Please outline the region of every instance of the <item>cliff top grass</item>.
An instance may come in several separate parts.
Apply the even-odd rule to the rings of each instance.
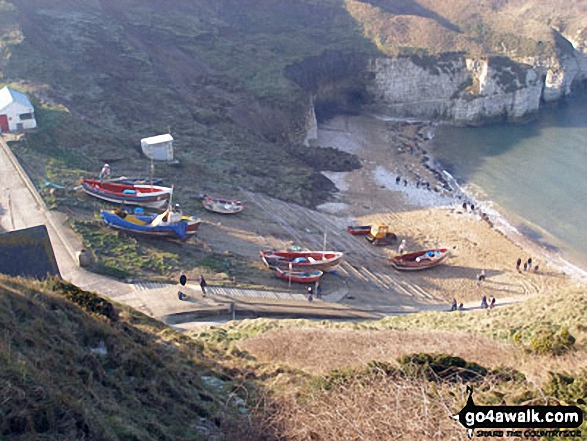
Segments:
[[[341,440],[359,436],[371,439],[402,439],[465,438],[465,431],[448,417],[461,409],[467,400],[464,383],[474,386],[476,404],[510,405],[574,404],[587,393],[587,375],[578,362],[584,351],[584,310],[575,306],[585,302],[583,289],[539,298],[536,308],[521,305],[479,313],[440,313],[418,314],[367,323],[250,320],[182,335],[129,308],[114,304],[59,279],[40,282],[0,276],[0,390],[2,394],[0,436],[12,439],[175,439],[324,439]],[[520,355],[525,343],[510,342],[494,329],[516,326],[518,331],[536,334],[542,324],[558,330],[570,329],[576,341],[567,332],[565,354],[533,351]],[[321,369],[310,373],[303,363],[308,351],[320,358]],[[544,372],[539,381],[527,372],[529,363]],[[369,347],[378,349],[365,358],[360,352]],[[398,344],[395,353],[385,341]],[[294,359],[286,360],[286,353],[293,353]],[[457,330],[452,335],[440,329]],[[242,345],[258,340],[259,345]]]
[[[275,320],[267,319],[245,320],[234,323],[229,323],[218,328],[208,330],[199,334],[200,338],[220,342],[234,342],[260,335],[280,329],[301,328],[372,332],[383,331],[445,331],[485,337],[498,341],[520,346],[539,353],[542,349],[534,346],[537,337],[546,335],[553,336],[565,330],[575,336],[579,344],[584,345],[587,341],[587,329],[584,324],[587,314],[587,308],[577,305],[587,305],[587,293],[582,285],[574,290],[556,292],[531,298],[518,304],[487,310],[450,312],[446,311],[430,312],[392,316],[377,321],[351,322],[342,322],[300,320]]]
[[[239,393],[233,388],[242,382],[237,373],[228,370],[220,364],[228,355],[173,331],[162,324],[128,308],[113,304],[63,281],[36,282],[0,276],[0,394],[3,398],[1,404],[0,437],[11,439],[124,439],[128,440],[201,439],[247,436],[257,437],[254,426],[235,403]]]

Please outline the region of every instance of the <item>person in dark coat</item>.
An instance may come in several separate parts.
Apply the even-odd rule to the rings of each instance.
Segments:
[[[457,310],[457,302],[455,298],[453,298],[451,306],[451,309],[449,310],[453,311]]]
[[[200,285],[202,292],[203,296],[207,295],[206,294],[206,291],[207,283],[202,275],[200,277]]]
[[[483,309],[487,309],[488,307],[487,298],[484,294],[484,296],[482,296],[481,304],[481,308]]]
[[[520,267],[522,262],[521,258],[518,258],[516,265],[516,268],[519,273],[520,271]]]

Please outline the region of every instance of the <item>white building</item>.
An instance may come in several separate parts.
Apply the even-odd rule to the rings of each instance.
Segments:
[[[143,153],[150,158],[157,161],[173,161],[173,137],[169,134],[165,134],[141,139],[141,148]]]
[[[0,132],[20,131],[37,128],[37,124],[34,115],[34,108],[25,94],[14,90],[8,87],[5,87],[0,90]]]

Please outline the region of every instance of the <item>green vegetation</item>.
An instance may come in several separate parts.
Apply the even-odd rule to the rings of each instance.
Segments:
[[[83,237],[85,247],[97,257],[97,272],[117,278],[140,278],[146,270],[164,277],[171,277],[171,272],[176,268],[179,258],[178,254],[162,251],[152,247],[144,246],[142,242],[131,236],[119,231],[113,231],[104,226],[100,225],[99,221],[85,221],[73,220],[72,225],[73,229]]]
[[[228,359],[229,355],[215,354],[212,349],[168,329],[160,323],[131,310],[115,305],[118,321],[108,320],[100,311],[90,312],[100,299],[60,281],[50,281],[46,284],[0,277],[0,376],[1,409],[0,434],[1,439],[58,439],[161,440],[226,438],[231,439],[267,439],[256,427],[256,421],[246,415],[240,397],[243,382],[238,373],[221,366],[215,359]],[[66,299],[72,299],[85,305],[81,307]]]

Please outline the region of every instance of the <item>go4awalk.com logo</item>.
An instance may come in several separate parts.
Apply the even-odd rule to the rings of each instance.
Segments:
[[[490,436],[495,437],[513,436],[526,438],[547,437],[569,439],[581,437],[581,431],[577,429],[583,422],[583,412],[578,406],[477,406],[472,399],[473,389],[467,385],[468,400],[464,408],[452,417],[466,428],[470,439],[474,434],[480,437]]]

